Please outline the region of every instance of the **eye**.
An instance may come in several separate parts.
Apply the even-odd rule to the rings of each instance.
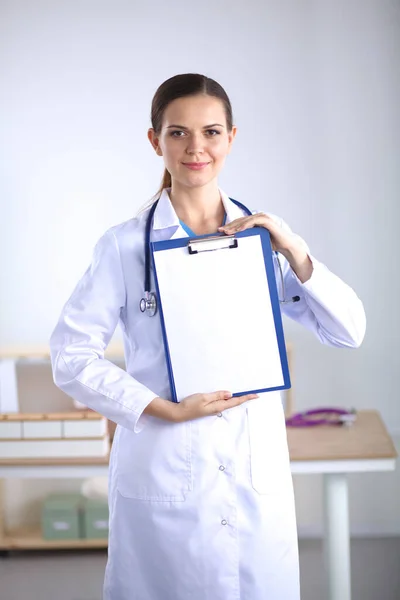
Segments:
[[[180,138],[184,136],[185,134],[185,132],[181,130],[175,130],[170,133],[171,137]],[[208,129],[207,131],[206,129],[206,134],[210,137],[214,137],[221,134],[221,132],[217,130],[213,129]]]

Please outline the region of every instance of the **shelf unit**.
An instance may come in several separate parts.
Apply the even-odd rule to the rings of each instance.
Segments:
[[[43,540],[39,526],[32,528],[23,527],[7,531],[5,526],[4,481],[0,478],[0,553],[7,553],[14,550],[50,550],[73,549],[106,549],[108,544],[107,539],[48,540]],[[39,363],[48,362],[50,358],[49,348],[45,346],[12,346],[5,348],[0,348],[0,361],[8,361],[8,367],[16,371],[17,363]],[[72,467],[86,465],[89,471],[91,466],[101,465],[108,467],[108,457],[81,459],[77,458],[71,459],[26,459],[22,460],[16,459],[0,460],[0,465],[15,466],[47,465],[62,466],[68,465]],[[114,343],[108,347],[106,354],[107,358],[120,360],[124,358],[122,344]]]
[[[4,482],[0,479],[0,553],[16,550],[46,550],[107,548],[107,539],[82,539],[49,541],[42,539],[40,528],[21,528],[7,531],[5,527]],[[50,465],[63,467],[86,466],[88,473],[81,476],[88,476],[91,467],[101,466],[108,467],[108,457],[87,459],[26,459],[22,460],[16,459],[0,460],[0,465],[15,466],[15,467],[46,466]],[[12,346],[7,348],[0,348],[0,360],[13,361],[15,370],[18,362],[39,362],[48,361],[50,357],[48,346]],[[114,343],[108,347],[106,353],[107,358],[119,360],[123,359],[124,355],[122,344]],[[291,414],[293,410],[293,375],[292,377],[292,388],[285,393],[285,415]],[[292,346],[288,342],[287,351],[290,372],[292,368]]]
[[[5,509],[3,500],[4,496],[3,491],[4,481],[0,479],[0,552],[6,552],[16,550],[44,550],[77,549],[86,549],[107,548],[108,543],[107,539],[44,540],[39,527],[30,528],[24,527],[7,531],[5,524]],[[26,459],[22,461],[18,459],[0,460],[0,466],[15,467],[26,469],[26,472],[33,467],[60,467],[61,472],[67,467],[77,467],[85,469],[80,474],[84,477],[86,468],[88,472],[93,467],[103,467],[106,471],[110,457],[106,457],[90,458],[80,459],[74,458],[66,459]]]
[[[65,540],[56,540],[52,541],[44,540],[41,535],[41,529],[24,529],[12,530],[6,534],[3,538],[0,538],[0,552],[7,552],[15,550],[50,550],[73,549],[106,549],[108,545],[108,539],[87,539]]]

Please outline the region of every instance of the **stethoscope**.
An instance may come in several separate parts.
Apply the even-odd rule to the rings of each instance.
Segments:
[[[290,427],[308,427],[324,425],[341,425],[350,426],[355,423],[357,416],[355,409],[348,410],[330,407],[322,407],[298,413],[287,418],[286,421],[286,425]]]
[[[157,311],[157,299],[155,293],[150,291],[151,289],[151,254],[150,237],[155,211],[158,203],[158,199],[151,207],[147,220],[145,228],[145,281],[144,283],[145,295],[140,301],[140,311],[151,317],[155,315]],[[300,300],[300,296],[294,296],[290,299],[286,299],[286,294],[283,273],[278,252],[274,251],[273,254],[277,262],[280,274],[281,286],[283,298],[279,300],[280,304],[287,304],[297,302]],[[231,198],[230,199],[233,203],[245,212],[249,217],[253,213],[244,205],[238,201]]]

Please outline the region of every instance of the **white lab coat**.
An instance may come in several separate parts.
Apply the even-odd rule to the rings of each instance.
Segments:
[[[144,232],[148,211],[107,231],[96,246],[92,263],[80,281],[63,310],[51,339],[51,354],[55,383],[68,394],[118,424],[111,453],[109,476],[110,531],[109,554],[104,587],[104,600],[298,600],[300,596],[295,510],[283,411],[279,392],[264,393],[258,399],[214,416],[176,424],[142,414],[145,407],[157,396],[171,398],[159,317],[150,318],[139,311],[139,303],[144,291]],[[300,295],[301,301],[281,306],[285,313],[315,333],[321,342],[335,346],[358,347],[364,337],[365,317],[361,302],[348,286],[312,257],[314,269],[311,279],[302,285],[282,256],[287,298]],[[151,240],[186,237],[169,198],[168,190],[164,190],[155,213]],[[126,359],[126,372],[103,358],[118,321],[123,328]],[[228,222],[242,216],[242,211],[220,190]]]

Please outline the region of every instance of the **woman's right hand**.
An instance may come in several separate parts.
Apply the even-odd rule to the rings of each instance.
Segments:
[[[211,393],[199,393],[188,396],[176,406],[175,414],[177,422],[181,422],[188,421],[207,416],[216,415],[223,412],[224,410],[238,406],[248,401],[260,397],[256,394],[249,394],[237,397],[233,397],[230,391],[218,391]]]

